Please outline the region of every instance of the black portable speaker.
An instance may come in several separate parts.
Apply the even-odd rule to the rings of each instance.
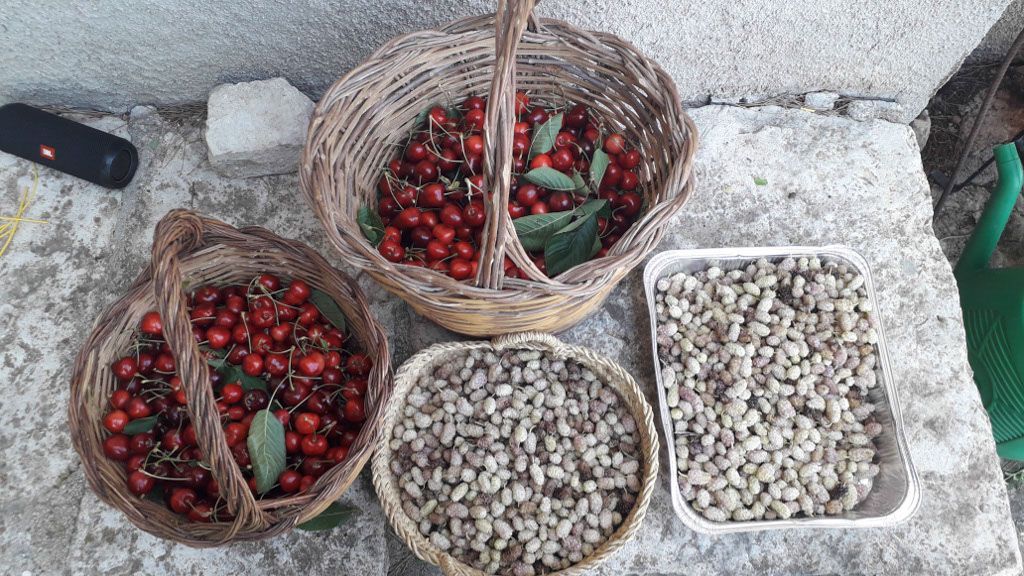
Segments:
[[[138,154],[136,148],[127,140],[21,103],[14,103],[0,107],[0,151],[4,151],[108,188],[123,188],[130,182],[138,166]]]

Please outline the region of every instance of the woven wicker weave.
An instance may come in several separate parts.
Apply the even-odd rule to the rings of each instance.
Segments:
[[[334,269],[311,248],[256,227],[240,229],[180,209],[168,213],[155,228],[151,263],[125,295],[99,318],[76,358],[70,393],[69,420],[72,438],[90,487],[103,501],[122,511],[135,526],[160,537],[198,547],[214,546],[233,541],[257,540],[279,534],[319,514],[351,484],[371,455],[383,408],[391,396],[390,359],[385,333],[371,315],[365,298],[353,279]],[[191,285],[245,283],[264,271],[285,278],[300,278],[332,297],[346,316],[349,330],[373,361],[366,398],[367,420],[345,461],[328,472],[304,493],[279,499],[255,500],[224,438],[206,363],[195,343],[187,313],[183,280]],[[137,497],[126,490],[124,466],[105,457],[101,443],[107,434],[101,423],[108,399],[117,385],[109,365],[126,352],[142,314],[157,308],[163,320],[165,337],[172,350],[189,404],[187,408],[201,449],[230,511],[237,516],[233,522],[193,523],[156,502]]]
[[[497,15],[462,19],[436,31],[423,31],[392,40],[329,89],[314,112],[300,168],[301,188],[327,231],[329,239],[347,261],[363,269],[424,316],[454,331],[475,335],[492,335],[525,330],[560,331],[582,320],[601,304],[613,287],[659,243],[665,223],[687,202],[693,187],[691,172],[696,145],[696,128],[682,109],[671,77],[625,41],[610,34],[583,31],[561,21],[532,17],[533,0],[499,0]],[[609,124],[621,130],[643,155],[639,176],[644,185],[646,211],[605,257],[581,264],[551,280],[536,268],[516,238],[508,207],[514,117],[513,105],[515,90],[523,90],[540,101],[585,103]],[[484,128],[484,187],[487,214],[478,277],[461,283],[437,271],[387,262],[366,239],[355,219],[361,205],[377,206],[376,183],[396,147],[412,129],[415,117],[427,106],[470,93],[490,95]],[[530,279],[505,279],[502,272],[506,253]]]
[[[439,566],[446,575],[482,576],[486,573],[467,565],[431,544],[419,531],[416,523],[405,514],[402,508],[400,491],[390,467],[393,455],[390,445],[393,429],[405,406],[405,398],[423,375],[453,356],[460,356],[473,349],[494,350],[538,350],[547,352],[559,358],[574,360],[592,371],[604,384],[613,388],[624,401],[627,408],[636,421],[639,435],[642,467],[641,486],[633,508],[613,535],[588,557],[564,570],[551,573],[563,576],[582,574],[603,562],[636,534],[646,513],[657,480],[659,443],[651,408],[633,378],[618,365],[586,348],[567,345],[552,336],[542,333],[530,332],[501,336],[492,341],[473,341],[436,344],[416,354],[401,366],[395,376],[395,396],[383,415],[378,445],[372,463],[374,485],[386,515],[397,534],[419,558]]]

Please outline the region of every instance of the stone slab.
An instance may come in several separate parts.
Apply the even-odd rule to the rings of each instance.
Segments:
[[[691,111],[701,131],[697,195],[672,222],[660,248],[843,243],[860,251],[872,266],[914,463],[922,480],[922,505],[914,519],[890,529],[779,532],[712,537],[691,533],[672,512],[664,474],[639,536],[615,555],[597,574],[707,574],[718,575],[867,574],[1007,575],[1021,572],[1020,553],[987,421],[968,369],[952,272],[932,232],[928,193],[912,131],[905,126],[874,120],[862,122],[792,110],[710,106]],[[129,133],[143,157],[136,181],[124,191],[110,192],[43,169],[39,197],[28,215],[51,220],[49,225],[25,225],[0,267],[0,473],[0,572],[22,573],[269,574],[283,573],[410,576],[437,574],[437,570],[413,558],[387,527],[366,472],[344,499],[363,509],[354,524],[327,534],[294,533],[268,542],[242,544],[202,552],[158,540],[135,529],[88,491],[67,433],[65,412],[71,359],[99,311],[117,298],[147,259],[153,225],[167,210],[184,205],[237,224],[257,224],[310,243],[335,262],[312,215],[297,194],[297,178],[292,175],[243,180],[223,178],[208,166],[200,125],[177,126],[152,113],[125,123],[111,118],[100,120],[102,128]],[[564,334],[566,341],[594,347],[625,365],[655,402],[645,306],[637,270],[624,281],[592,318]],[[397,363],[424,346],[457,337],[423,319],[363,276],[359,280],[388,331]],[[0,191],[4,211],[14,202],[16,185],[30,182],[31,164],[0,154]]]
[[[309,120],[314,108],[313,102],[282,77],[268,80],[220,85],[213,90],[209,96],[205,136],[210,164],[223,175],[238,178],[297,172],[300,155],[305,142]]]

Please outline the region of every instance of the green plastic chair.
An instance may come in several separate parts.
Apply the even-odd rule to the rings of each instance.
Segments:
[[[969,360],[983,404],[988,412],[1000,457],[1012,460],[1024,460],[1024,268],[989,268],[989,261],[1004,230],[1024,182],[1024,172],[1015,144],[998,145],[994,150],[998,174],[998,182],[954,270],[963,311]]]

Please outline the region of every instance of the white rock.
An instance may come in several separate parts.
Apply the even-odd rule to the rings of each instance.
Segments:
[[[296,172],[314,103],[282,77],[269,80],[220,85],[211,92],[208,103],[206,134],[209,161],[218,172],[230,177],[249,177]]]
[[[817,110],[832,110],[839,97],[839,94],[834,92],[813,92],[805,95],[804,98],[804,104],[808,107]]]
[[[900,122],[903,114],[903,108],[899,103],[880,100],[854,100],[847,106],[847,113],[850,118],[859,121],[865,121],[875,119],[886,120],[892,122]]]

